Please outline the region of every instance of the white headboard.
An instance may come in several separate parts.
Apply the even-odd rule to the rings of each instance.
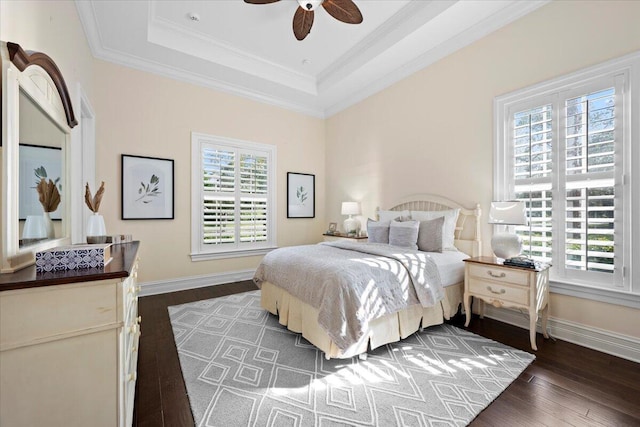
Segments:
[[[440,196],[428,194],[420,194],[403,198],[398,201],[389,209],[396,211],[406,210],[423,211],[434,211],[454,209],[459,208],[460,212],[457,220],[454,244],[461,251],[471,256],[480,256],[482,247],[480,222],[481,212],[480,205],[476,204],[475,208],[469,209],[449,199]]]

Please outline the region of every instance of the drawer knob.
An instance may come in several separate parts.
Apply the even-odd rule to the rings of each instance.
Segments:
[[[491,286],[487,286],[487,290],[492,293],[495,294],[503,294],[507,291],[505,289],[501,289],[498,291],[496,291],[491,288]]]
[[[501,274],[495,274],[490,270],[486,273],[492,277],[497,278],[503,278],[507,275],[503,272],[499,273]]]
[[[128,380],[129,382],[133,382],[136,381],[137,374],[135,373],[137,372],[133,372],[128,375]]]

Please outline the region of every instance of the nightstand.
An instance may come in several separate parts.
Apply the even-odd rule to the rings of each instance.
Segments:
[[[492,257],[474,257],[465,259],[464,305],[466,314],[465,326],[469,325],[471,318],[470,301],[473,296],[479,301],[479,312],[481,319],[484,314],[484,302],[489,303],[496,307],[511,307],[524,309],[528,310],[530,321],[530,340],[532,349],[537,351],[536,340],[536,324],[539,312],[542,312],[541,324],[544,338],[548,338],[547,325],[549,302],[549,265],[539,269],[530,269],[503,265],[502,261]]]
[[[361,243],[365,243],[368,241],[368,237],[357,237],[345,235],[337,235],[323,234],[323,237],[324,241],[336,241],[341,240],[354,242]]]

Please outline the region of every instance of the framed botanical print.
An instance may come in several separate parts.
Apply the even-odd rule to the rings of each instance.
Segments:
[[[315,175],[310,174],[287,172],[287,218],[315,218]]]
[[[144,219],[174,219],[174,160],[168,159],[128,155],[123,154],[121,162],[122,177],[121,206],[121,216],[123,220]]]

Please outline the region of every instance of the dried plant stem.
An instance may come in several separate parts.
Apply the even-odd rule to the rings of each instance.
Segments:
[[[57,208],[61,201],[61,197],[56,185],[53,181],[49,179],[48,183],[43,177],[36,187],[39,196],[39,200],[45,212],[54,212]]]
[[[101,185],[95,195],[92,197],[88,182],[85,187],[85,202],[89,209],[94,213],[98,213],[99,209],[105,189],[104,186],[106,184],[102,180]]]

